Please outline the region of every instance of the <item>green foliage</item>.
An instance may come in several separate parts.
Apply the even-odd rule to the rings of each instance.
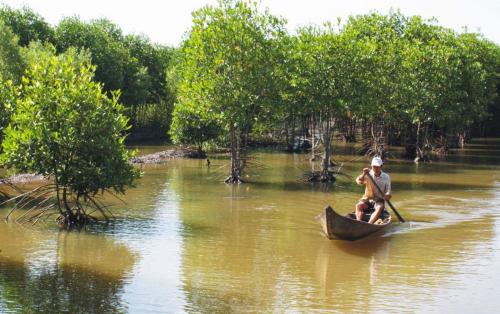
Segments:
[[[39,41],[43,42],[54,43],[54,31],[50,25],[38,14],[26,7],[20,9],[14,9],[7,6],[2,6],[0,9],[0,17],[12,30],[19,38],[19,44],[22,46],[28,46],[31,41]]]
[[[252,2],[236,1],[219,1],[217,7],[207,6],[193,13],[193,25],[187,39],[182,46],[183,61],[181,66],[182,78],[178,91],[179,104],[193,104],[203,107],[202,111],[213,112],[218,118],[223,127],[230,132],[231,141],[233,149],[232,159],[234,164],[239,153],[238,144],[242,135],[249,133],[252,127],[252,122],[258,117],[263,105],[271,98],[273,89],[271,84],[273,66],[269,57],[269,52],[272,47],[272,40],[280,31],[283,26],[282,21],[266,13],[259,13],[256,4]],[[233,177],[238,177],[239,165],[232,165]]]
[[[166,84],[167,102],[172,104],[176,103],[178,94],[178,88],[182,79],[182,60],[183,56],[180,49],[174,49],[172,51],[168,66],[166,70]]]
[[[16,88],[11,80],[3,81],[0,75],[0,145],[2,142],[3,136],[3,132],[9,123],[12,113],[15,109]],[[1,153],[1,146],[0,151]]]
[[[233,149],[252,129],[256,122],[262,132],[286,128],[287,143],[293,143],[296,125],[301,123],[319,131],[326,148],[338,126],[346,121],[362,121],[371,125],[371,133],[375,141],[383,145],[386,130],[393,130],[391,136],[408,136],[409,132],[420,132],[422,125],[426,130],[424,136],[430,136],[427,130],[432,130],[439,134],[452,131],[457,132],[486,117],[486,110],[495,100],[498,83],[498,47],[473,34],[458,35],[452,31],[436,25],[434,20],[424,20],[417,16],[407,17],[398,12],[383,15],[376,13],[352,17],[344,24],[327,24],[322,27],[306,27],[299,30],[297,35],[289,36],[283,30],[282,21],[267,14],[259,14],[254,3],[241,1],[219,1],[217,8],[208,6],[194,13],[193,26],[182,48],[182,63],[176,68],[181,79],[178,88],[178,110],[203,117],[199,112],[211,112],[229,134]],[[181,128],[182,119],[178,119],[172,133]]]
[[[103,83],[105,91],[121,90],[121,100],[127,107],[127,114],[130,118],[135,131],[145,127],[149,128],[157,126],[156,120],[143,127],[143,123],[146,118],[143,114],[145,107],[158,106],[152,111],[164,113],[165,124],[169,124],[175,96],[170,93],[168,87],[167,72],[174,49],[150,43],[148,39],[144,37],[133,35],[124,36],[119,28],[111,22],[104,19],[96,20],[86,23],[74,17],[63,19],[56,28],[57,47],[59,51],[64,51],[70,47],[76,47],[88,50],[91,54],[92,64],[96,65],[96,80]],[[162,134],[166,133],[168,126],[163,128]]]
[[[161,128],[164,135],[173,115],[171,134],[176,142],[199,144],[215,137],[220,132],[232,143],[234,157],[257,124],[261,133],[284,136],[290,144],[295,140],[296,129],[301,125],[303,136],[311,136],[310,130],[320,131],[326,143],[342,123],[370,125],[391,131],[391,135],[413,139],[408,134],[421,127],[440,134],[462,132],[488,117],[488,111],[497,110],[500,60],[499,46],[471,33],[458,34],[440,26],[434,21],[415,16],[407,17],[396,11],[386,15],[375,13],[350,17],[345,23],[329,24],[319,27],[304,27],[295,35],[288,35],[285,30],[285,22],[267,12],[260,12],[256,2],[239,0],[219,0],[216,6],[207,6],[193,13],[193,25],[180,50],[153,44],[144,36],[124,35],[119,27],[106,19],[84,22],[75,17],[63,19],[54,30],[38,15],[29,9],[16,10],[5,6],[0,9],[0,56],[1,98],[0,129],[8,124],[17,104],[16,87],[27,64],[35,64],[42,48],[36,45],[20,50],[18,45],[27,46],[31,41],[54,42],[60,53],[76,47],[87,53],[95,67],[94,80],[103,83],[102,87],[113,102],[112,90],[121,90],[121,100],[127,107],[127,113],[136,129]]]
[[[320,113],[330,115],[334,118],[344,116],[366,99],[366,82],[363,81],[366,70],[363,66],[366,62],[366,56],[370,54],[369,47],[362,41],[354,41],[350,33],[338,31],[330,24],[323,27],[310,27],[299,30],[297,51],[301,54],[302,60],[301,65],[302,77],[300,81],[301,94],[307,95],[305,100],[311,112]]]
[[[25,65],[20,52],[20,48],[18,45],[18,39],[11,30],[2,20],[0,17],[0,77],[5,80],[13,80],[18,83],[24,70]]]
[[[196,103],[203,99],[207,100],[199,104],[209,106],[216,112],[221,114],[221,119],[227,127],[235,127],[241,130],[249,128],[252,120],[259,111],[259,107],[265,100],[268,93],[270,73],[272,67],[269,61],[267,48],[270,47],[271,40],[281,26],[281,21],[267,14],[258,14],[255,6],[242,1],[220,1],[218,7],[212,7],[208,6],[193,13],[193,25],[189,37],[183,45],[183,80],[179,88],[179,98],[189,99]]]
[[[494,98],[494,84],[491,84],[492,68],[488,68],[486,60],[488,56],[484,52],[480,52],[481,46],[485,47],[483,41],[471,34],[458,35],[448,30],[435,27],[429,30],[428,26],[422,24],[421,26],[425,31],[416,32],[426,34],[427,40],[413,40],[408,42],[402,54],[404,74],[399,86],[404,96],[404,104],[401,109],[407,114],[411,123],[431,124],[438,127],[456,130],[469,126],[474,122],[485,118],[488,103]],[[418,26],[412,25],[412,30],[416,30]]]
[[[397,12],[386,15],[374,14],[351,17],[343,30],[343,34],[351,33],[354,42],[363,42],[370,48],[364,53],[366,62],[362,62],[363,88],[366,97],[354,110],[355,116],[377,125],[386,125],[404,136],[408,136],[407,129],[416,133],[417,146],[430,139],[432,133],[443,134],[455,132],[462,132],[472,124],[485,118],[487,106],[495,100],[495,90],[494,49],[485,41],[474,34],[465,34],[459,35],[448,29],[435,25],[435,21],[427,21],[417,16],[406,17]],[[419,141],[420,134],[424,137],[423,141]]]
[[[201,108],[186,104],[178,104],[174,112],[170,132],[171,139],[176,143],[189,144],[196,144],[200,152],[201,152],[203,144],[215,139],[222,134],[223,128],[218,124],[218,120],[208,112],[203,112]]]
[[[171,78],[167,77],[169,71],[169,67],[172,67],[172,59],[177,50],[159,45],[151,44],[147,38],[134,35],[127,35],[124,39],[124,45],[129,50],[132,60],[141,68],[134,73],[140,73],[140,77],[133,79],[125,91],[129,98],[144,101],[148,103],[134,104],[131,115],[134,129],[144,130],[148,130],[149,134],[153,134],[150,129],[155,129],[156,132],[164,136],[169,128],[174,104],[176,97],[175,87],[172,86]]]
[[[19,82],[25,65],[20,49],[17,43],[17,38],[7,26],[3,22],[0,17],[0,144],[1,144],[3,136],[2,132],[10,121],[10,117],[15,107],[15,87],[14,89],[15,83]]]
[[[123,115],[123,108],[117,101],[117,96],[114,92],[110,99],[103,93],[101,85],[93,80],[94,70],[90,63],[89,54],[70,48],[64,54],[56,55],[54,47],[35,45],[30,47],[37,55],[36,62],[31,61],[23,78],[11,123],[5,131],[1,161],[4,165],[25,171],[53,177],[58,186],[78,196],[90,195],[110,189],[123,193],[126,187],[131,186],[138,173],[128,162],[129,155],[124,145],[124,132],[127,128],[127,120]]]
[[[474,122],[480,121],[486,118],[488,106],[494,104],[498,96],[497,91],[497,86],[500,86],[500,47],[476,34],[462,34],[455,39],[458,44],[458,58],[461,62],[461,67],[456,88],[461,90],[458,101],[462,104],[461,110],[455,116],[454,121],[450,121],[455,125],[469,126]]]
[[[125,85],[126,64],[130,62],[130,56],[127,50],[121,42],[122,38],[121,31],[113,24],[106,20],[96,20],[89,23],[82,22],[76,17],[63,19],[56,27],[56,39],[58,51],[63,52],[72,47],[76,47],[82,49],[88,49],[91,55],[92,63],[96,66],[95,77],[96,80],[103,83],[106,91],[123,89]]]
[[[169,97],[167,85],[167,69],[169,66],[174,53],[175,49],[165,46],[152,44],[148,39],[142,36],[132,35],[128,35],[124,37],[124,45],[129,51],[132,57],[136,59],[147,72],[148,85],[144,89],[148,94],[143,96],[147,103],[159,103],[166,100]]]
[[[122,102],[128,106],[147,103],[159,103],[167,99],[166,78],[166,72],[172,53],[171,48],[151,44],[147,38],[133,35],[124,36],[119,28],[111,22],[104,19],[96,20],[86,23],[74,17],[63,19],[56,28],[57,47],[59,51],[64,51],[70,47],[84,48],[90,51],[92,59],[92,63],[96,65],[96,80],[102,82],[107,91],[120,89],[122,93]]]

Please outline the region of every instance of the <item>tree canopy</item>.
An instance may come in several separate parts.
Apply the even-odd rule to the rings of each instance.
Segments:
[[[82,203],[90,201],[95,194],[110,190],[120,193],[133,184],[133,180],[138,177],[138,172],[128,162],[129,154],[124,145],[124,133],[127,129],[127,119],[123,114],[123,108],[117,101],[117,94],[110,98],[103,92],[101,84],[93,81],[94,70],[88,54],[71,48],[64,53],[58,55],[53,47],[37,44],[29,48],[38,56],[30,62],[23,78],[16,101],[16,108],[12,116],[10,125],[6,129],[3,144],[4,151],[0,158],[3,165],[23,171],[54,178],[58,202],[57,205],[63,215],[70,220],[84,214]],[[70,206],[70,201],[76,203],[75,207]]]
[[[193,26],[182,48],[182,79],[178,91],[178,108],[192,104],[203,107],[202,112],[210,112],[211,116],[218,120],[228,133],[232,148],[232,161],[230,181],[239,182],[242,169],[241,158],[241,142],[251,130],[253,122],[258,117],[262,107],[270,97],[270,87],[273,66],[270,62],[273,45],[272,40],[282,31],[283,21],[267,13],[260,13],[255,3],[240,1],[219,1],[218,6],[207,6],[193,13]]]
[[[54,43],[54,31],[50,25],[43,18],[28,7],[24,7],[21,9],[16,9],[6,6],[2,6],[0,9],[0,19],[2,19],[6,25],[10,27],[13,32],[18,36],[20,45],[24,47],[28,46],[33,41],[37,41],[50,43]]]

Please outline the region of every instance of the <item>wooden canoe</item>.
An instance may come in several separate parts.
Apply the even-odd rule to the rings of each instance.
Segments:
[[[381,224],[370,224],[364,221],[357,221],[354,213],[347,214],[345,217],[337,213],[328,205],[323,213],[318,216],[318,219],[326,236],[330,239],[356,240],[385,229],[391,222],[391,216],[388,212],[384,212],[384,216]]]

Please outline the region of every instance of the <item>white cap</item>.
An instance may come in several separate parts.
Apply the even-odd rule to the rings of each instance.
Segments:
[[[372,159],[371,166],[379,166],[379,167],[383,165],[383,162],[381,158],[379,157],[375,157]]]

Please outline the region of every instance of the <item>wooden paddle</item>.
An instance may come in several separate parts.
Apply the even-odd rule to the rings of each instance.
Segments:
[[[404,223],[405,221],[401,215],[400,215],[392,204],[389,200],[386,200],[386,201],[389,205],[396,215],[398,219],[401,223]],[[381,195],[385,195],[384,194],[380,188],[374,180],[370,173],[368,173],[366,174],[373,184],[374,184]]]

